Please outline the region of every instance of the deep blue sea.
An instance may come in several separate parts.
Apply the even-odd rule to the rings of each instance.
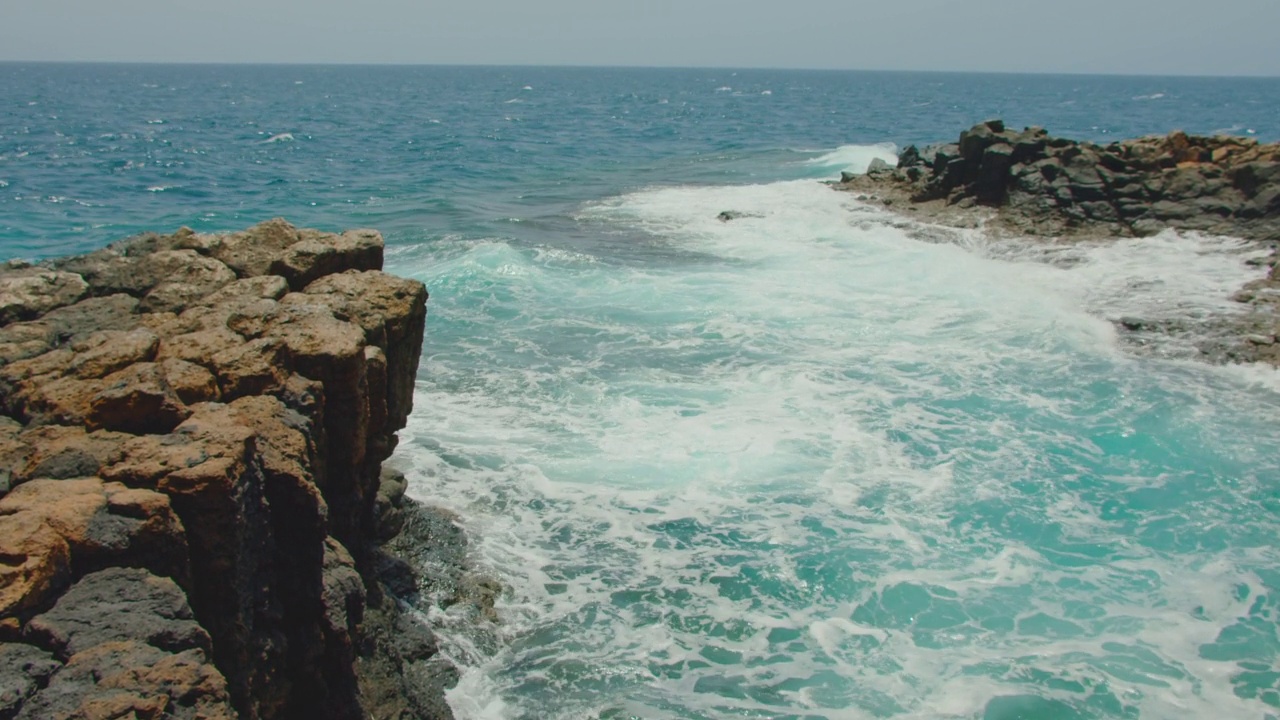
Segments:
[[[409,474],[414,496],[459,512],[479,568],[503,583],[499,625],[477,633],[453,609],[428,613],[464,676],[448,697],[459,719],[800,718],[1280,718],[1280,454],[1276,450],[1280,376],[1265,367],[1210,367],[1190,360],[1192,337],[1138,349],[1117,336],[1114,319],[1208,317],[1240,311],[1227,296],[1263,271],[1247,263],[1259,253],[1229,239],[1176,235],[1070,247],[926,228],[821,183],[912,143],[940,141],[987,117],[1102,141],[1181,128],[1280,140],[1280,80],[670,69],[53,65],[0,64],[0,256],[38,257],[85,251],[143,230],[233,230],[273,216],[320,228],[378,227],[388,239],[388,270],[424,280],[432,296],[413,416],[392,462]]]

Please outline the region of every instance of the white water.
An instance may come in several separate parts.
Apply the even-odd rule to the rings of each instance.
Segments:
[[[808,165],[834,171],[838,174],[841,170],[857,174],[864,174],[873,160],[880,159],[895,167],[898,159],[898,146],[892,143],[880,143],[872,145],[847,145],[807,161]]]
[[[1233,312],[1225,295],[1260,272],[1212,238],[1178,236],[1057,250],[988,241],[977,231],[955,235],[958,245],[912,241],[898,219],[813,182],[743,187],[665,188],[619,197],[584,208],[579,221],[619,251],[591,252],[457,241],[396,270],[425,279],[432,292],[424,368],[398,457],[417,498],[458,511],[474,544],[475,561],[509,586],[500,603],[502,650],[489,656],[444,612],[448,651],[467,671],[449,698],[459,718],[706,717],[1265,717],[1274,711],[1258,700],[1280,651],[1273,612],[1276,515],[1267,500],[1280,470],[1274,455],[1275,371],[1136,357],[1121,345],[1110,319]],[[715,217],[727,207],[750,213],[726,224]]]

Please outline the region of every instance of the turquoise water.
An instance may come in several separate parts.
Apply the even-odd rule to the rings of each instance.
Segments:
[[[476,562],[505,585],[495,644],[447,610],[431,613],[464,677],[449,698],[459,718],[1280,718],[1277,408],[1280,383],[1270,368],[1215,368],[1189,361],[1194,337],[1135,349],[1116,334],[1112,319],[1202,317],[1238,311],[1226,296],[1261,271],[1245,262],[1258,254],[1228,239],[1168,235],[1067,249],[922,227],[818,183],[909,143],[944,138],[989,115],[1097,140],[1182,127],[1280,139],[1280,81],[667,70],[460,68],[301,68],[0,65],[0,242],[7,255],[37,256],[95,247],[132,231],[172,227],[235,228],[276,214],[319,227],[377,226],[388,235],[388,269],[424,280],[432,297],[414,412],[393,462],[407,471],[415,496],[459,511],[472,537]],[[745,215],[727,224],[715,219],[725,209]]]

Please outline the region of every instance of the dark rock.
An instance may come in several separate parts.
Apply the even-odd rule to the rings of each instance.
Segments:
[[[1006,193],[1009,180],[1009,171],[1012,164],[1013,147],[1005,143],[996,143],[986,148],[983,153],[977,176],[973,185],[973,194],[979,202],[994,203],[1003,200]]]
[[[28,699],[48,684],[49,678],[62,666],[49,653],[30,645],[15,643],[0,643],[0,720],[9,720],[17,714]]]
[[[866,173],[870,175],[885,172],[890,172],[893,168],[884,160],[878,157],[872,159],[869,164]]]
[[[17,720],[44,720],[50,718],[129,718],[165,720],[232,720],[238,717],[229,703],[225,680],[201,650],[194,649],[172,654],[140,642],[129,641],[102,644],[76,655],[50,678],[48,686],[29,699],[17,716]]]
[[[145,570],[129,568],[110,568],[86,576],[63,595],[52,609],[28,622],[25,633],[27,640],[53,652],[65,661],[78,653],[106,643],[137,640],[172,654],[193,648],[208,652],[211,644],[209,636],[195,620],[184,593],[172,580],[155,576]]]
[[[960,156],[968,163],[979,163],[986,148],[998,141],[994,130],[987,124],[981,124],[961,133],[958,146]]]

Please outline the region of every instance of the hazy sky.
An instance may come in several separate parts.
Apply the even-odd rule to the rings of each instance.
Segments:
[[[876,0],[537,0],[0,0],[0,59],[190,62],[239,62],[701,66],[1167,74],[1280,75],[1280,0]]]

